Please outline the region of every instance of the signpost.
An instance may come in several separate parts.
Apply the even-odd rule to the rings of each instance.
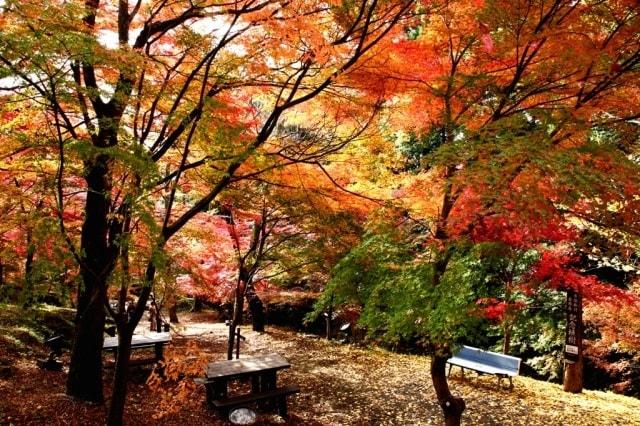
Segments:
[[[581,295],[571,290],[567,290],[566,309],[566,318],[567,322],[566,331],[564,357],[568,363],[575,363],[581,354],[582,350],[582,299]]]

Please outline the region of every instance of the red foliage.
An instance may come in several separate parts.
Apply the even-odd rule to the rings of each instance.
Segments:
[[[516,301],[512,302],[502,301],[495,298],[481,298],[476,303],[481,308],[483,316],[489,320],[495,322],[500,322],[504,320],[506,315],[510,312],[518,311],[523,309],[526,307],[526,303],[522,301]]]
[[[472,239],[476,242],[499,241],[516,248],[526,248],[531,247],[542,242],[551,242],[555,243],[573,240],[577,236],[575,231],[556,217],[520,217],[516,212],[511,212],[507,214],[490,216],[482,218],[472,231]]]
[[[538,283],[544,283],[558,290],[572,290],[579,293],[589,302],[607,302],[616,305],[638,303],[637,295],[603,283],[592,275],[584,275],[572,266],[577,263],[577,258],[565,250],[557,249],[543,252],[541,257],[529,274],[531,281]]]

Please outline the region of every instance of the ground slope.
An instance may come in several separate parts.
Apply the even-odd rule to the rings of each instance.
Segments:
[[[357,348],[277,328],[269,328],[267,333],[257,334],[244,327],[243,332],[247,338],[242,347],[242,355],[279,352],[291,362],[292,368],[278,375],[280,383],[298,383],[302,389],[301,394],[290,399],[290,424],[331,425],[440,425],[442,419],[428,375],[429,363],[426,357],[396,354],[377,349]],[[495,377],[470,374],[463,380],[455,370],[450,382],[454,392],[463,396],[467,403],[463,425],[640,425],[640,400],[605,392],[587,391],[578,395],[564,393],[560,386],[519,377],[514,380],[515,389],[499,389]],[[0,356],[11,359],[14,367],[12,377],[0,380],[0,425],[98,425],[104,422],[104,407],[89,405],[69,399],[64,394],[64,374],[36,370],[33,358],[13,356],[0,348]],[[204,408],[204,389],[196,386],[190,387],[188,395],[176,396],[171,388],[150,389],[145,383],[149,371],[137,369],[133,374],[126,417],[127,425],[155,425],[226,424]],[[174,339],[168,356],[181,359],[187,351],[204,360],[220,360],[225,358],[224,350],[226,327],[203,314],[184,316],[181,325],[174,330]],[[285,423],[277,416],[260,416],[260,423]],[[169,401],[169,410],[157,408],[162,401]],[[106,370],[107,393],[112,371]]]

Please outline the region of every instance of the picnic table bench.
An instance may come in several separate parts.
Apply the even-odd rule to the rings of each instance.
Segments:
[[[449,375],[453,365],[460,367],[464,377],[464,369],[468,369],[473,370],[479,373],[493,374],[498,377],[498,385],[501,384],[502,379],[508,378],[510,384],[510,388],[513,388],[512,377],[519,374],[521,359],[516,357],[511,356],[484,350],[478,348],[467,346],[463,346],[460,351],[448,360],[449,368]]]
[[[277,371],[291,367],[289,362],[277,354],[268,354],[225,361],[221,361],[208,364],[205,372],[206,378],[196,378],[195,383],[206,385],[208,407],[215,409],[226,416],[232,409],[242,407],[252,403],[264,403],[267,407],[274,402],[277,406],[278,414],[284,418],[288,416],[286,397],[300,392],[300,388],[296,385],[290,385],[281,387],[277,387]],[[249,394],[228,396],[228,382],[247,378],[251,379],[251,390]]]
[[[133,359],[130,361],[130,365],[137,365],[154,363],[164,359],[163,352],[163,347],[171,341],[170,332],[152,332],[145,335],[132,335],[131,350],[134,350],[148,348],[154,348],[154,357],[141,359]],[[106,351],[114,351],[114,357],[117,358],[118,340],[118,336],[114,337],[108,337],[104,339],[103,350]]]

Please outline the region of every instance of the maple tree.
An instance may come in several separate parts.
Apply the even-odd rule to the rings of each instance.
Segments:
[[[462,310],[469,301],[461,296],[472,289],[451,288],[451,302],[439,296],[450,285],[449,276],[460,264],[460,241],[479,239],[525,245],[538,240],[554,240],[553,229],[576,220],[637,233],[630,228],[637,220],[637,164],[622,150],[595,137],[597,130],[638,118],[637,103],[627,101],[638,97],[640,49],[637,37],[640,20],[633,2],[530,1],[514,3],[497,1],[477,2],[448,1],[434,8],[420,24],[408,29],[406,40],[398,41],[395,54],[385,59],[385,72],[376,76],[400,93],[392,105],[404,113],[390,115],[394,127],[408,129],[408,136],[399,140],[411,158],[402,167],[417,174],[413,183],[395,190],[396,198],[408,200],[409,214],[426,219],[424,234],[427,264],[422,280],[428,283],[404,289],[415,297],[418,288],[429,289],[438,302],[430,308],[439,319],[441,323],[462,327],[456,309],[445,310],[455,301]],[[447,424],[459,424],[465,402],[449,393],[444,368],[455,338],[433,333],[439,325],[431,323],[421,331],[432,345],[432,378]],[[590,296],[620,295],[569,268],[569,262],[553,263],[557,256],[543,255],[536,271],[553,269],[551,283],[577,288]],[[367,322],[383,324],[401,334],[404,327],[415,331],[415,327],[402,321],[402,327],[394,327],[394,318],[372,313]],[[381,311],[409,308],[394,300],[407,300],[397,291],[378,305]],[[387,279],[378,277],[383,289],[392,291]],[[393,271],[393,264],[379,276],[385,277]],[[413,313],[420,310],[420,303],[410,304]],[[428,201],[419,206],[414,203],[421,196]],[[578,363],[565,369],[570,372],[581,368]],[[448,332],[458,336],[454,326]]]
[[[210,2],[103,2],[96,0],[71,2],[5,1],[2,14],[3,27],[0,54],[3,74],[19,82],[13,92],[37,99],[45,108],[51,145],[57,154],[58,205],[60,228],[80,269],[75,337],[67,388],[69,394],[89,401],[102,401],[101,353],[105,306],[115,320],[118,329],[119,347],[108,424],[120,424],[124,407],[131,336],[144,311],[167,241],[233,183],[263,171],[309,158],[316,160],[335,149],[334,141],[312,140],[302,143],[287,137],[271,138],[279,123],[289,113],[341,84],[360,59],[372,56],[376,46],[410,10],[413,1],[339,2],[248,0],[230,3]],[[79,245],[73,239],[64,220],[64,178],[73,171],[83,178],[86,195]],[[349,108],[349,96],[324,99],[335,108],[324,112],[316,121],[328,125],[349,114],[353,123],[368,124],[366,107]],[[123,306],[134,272],[142,288],[130,323]],[[184,183],[195,180],[205,189],[199,197],[182,204],[177,199]],[[121,270],[116,311],[106,302],[115,269]],[[164,202],[154,206],[154,195],[164,189]],[[72,164],[84,164],[80,174]]]

